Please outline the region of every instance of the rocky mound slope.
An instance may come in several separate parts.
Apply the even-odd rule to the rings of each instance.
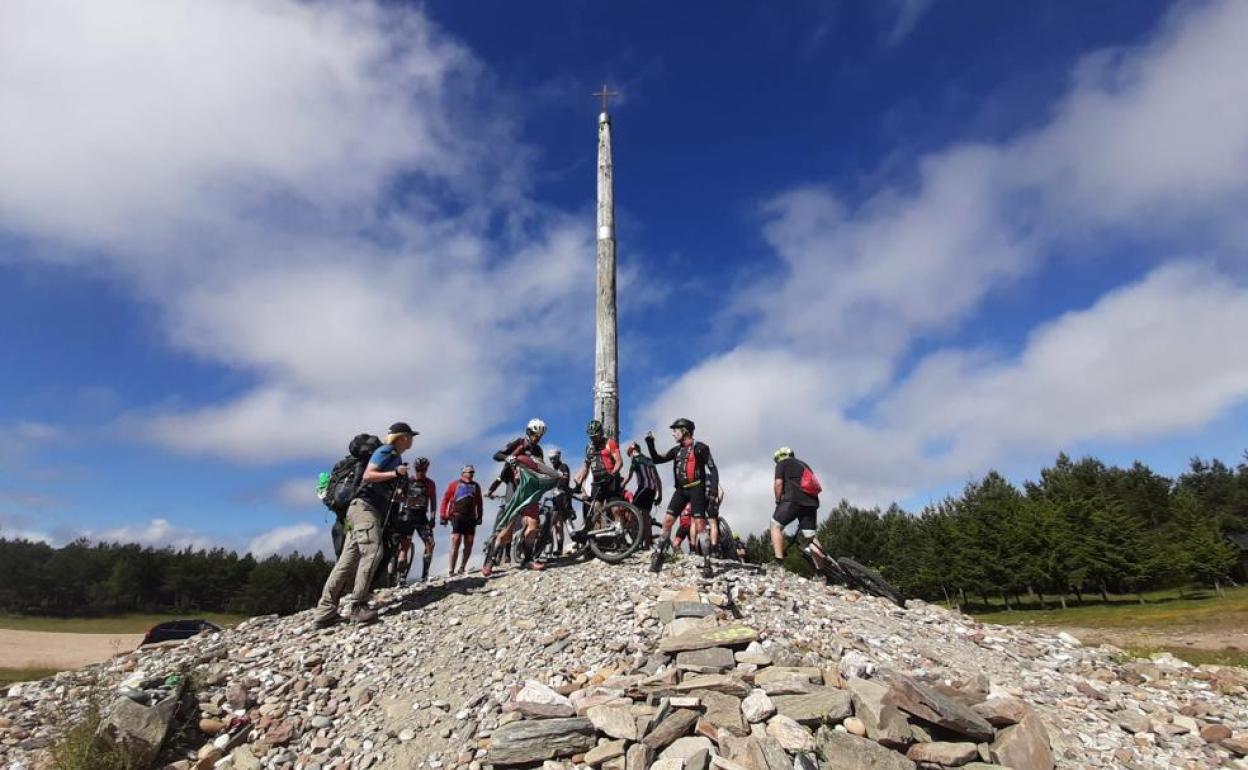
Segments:
[[[0,704],[0,767],[36,769],[47,763],[45,747],[80,714],[91,691],[119,697],[105,734],[116,740],[159,742],[163,726],[155,712],[176,702],[184,684],[167,676],[176,670],[190,675],[182,705],[192,713],[192,751],[176,767],[325,770],[422,767],[450,770],[515,767],[691,770],[905,768],[1248,768],[1247,672],[1234,668],[1191,667],[1169,656],[1134,661],[1114,650],[1021,629],[979,624],[967,616],[918,602],[904,611],[880,600],[773,570],[726,564],[712,581],[700,581],[689,564],[672,565],[656,578],[636,559],[614,567],[594,561],[484,579],[472,576],[380,593],[381,623],[312,630],[309,615],[255,618],[226,633],[196,638],[178,647],[131,653],[101,665],[10,688]]]

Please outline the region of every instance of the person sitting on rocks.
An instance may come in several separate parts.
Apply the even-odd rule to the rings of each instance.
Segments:
[[[351,584],[349,619],[358,623],[376,622],[378,614],[367,606],[373,575],[381,561],[382,549],[382,530],[386,513],[403,490],[402,481],[408,476],[408,466],[402,461],[402,453],[411,447],[416,434],[406,422],[396,422],[390,427],[384,444],[373,453],[362,476],[361,485],[347,511],[347,541],[326,582],[315,612],[315,627],[324,628],[344,619],[338,613],[338,601]]]
[[[459,479],[450,483],[442,499],[440,518],[444,526],[450,523],[452,528],[449,575],[453,576],[464,573],[471,552],[477,526],[481,525],[483,518],[483,504],[480,486],[475,482],[475,468],[471,465],[464,465]],[[456,569],[457,556],[462,542],[463,548],[462,560]]]

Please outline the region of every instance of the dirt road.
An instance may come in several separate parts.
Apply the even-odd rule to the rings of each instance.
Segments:
[[[143,640],[143,634],[93,634],[23,631],[0,629],[0,668],[26,668],[71,669],[106,660],[118,653],[131,651]]]
[[[1124,648],[1180,648],[1217,652],[1239,652],[1248,651],[1248,633],[1225,629],[1157,628],[1113,629],[1105,628],[1096,629],[1066,626],[1053,627],[1039,626],[1038,628],[1054,633],[1065,631],[1073,635],[1085,644],[1094,645],[1105,643]]]

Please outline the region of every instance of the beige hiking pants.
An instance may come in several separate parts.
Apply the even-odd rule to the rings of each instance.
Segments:
[[[344,547],[325,585],[314,615],[317,620],[325,620],[336,616],[339,600],[349,585],[353,588],[349,598],[350,612],[366,605],[374,573],[380,561],[382,553],[381,532],[381,516],[372,506],[360,499],[351,501],[346,517],[349,527]]]

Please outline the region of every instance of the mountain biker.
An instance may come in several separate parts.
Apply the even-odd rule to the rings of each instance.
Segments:
[[[588,439],[584,463],[573,480],[573,486],[580,487],[588,476],[591,481],[591,492],[585,508],[587,512],[591,501],[606,501],[619,499],[623,491],[618,470],[622,467],[622,459],[618,444],[615,439],[606,436],[604,427],[600,420],[593,419],[587,424],[586,431]]]
[[[373,453],[363,474],[360,487],[347,509],[348,530],[347,541],[326,582],[316,609],[314,623],[317,628],[325,628],[343,619],[338,612],[338,602],[350,583],[352,587],[348,617],[355,623],[368,623],[377,621],[377,613],[366,606],[373,576],[382,556],[381,533],[386,515],[401,482],[408,475],[408,467],[402,460],[402,453],[411,447],[416,434],[406,422],[396,422],[390,426],[385,443]]]
[[[653,433],[647,432],[645,439],[651,460],[657,464],[674,462],[674,475],[675,485],[664,520],[662,535],[652,557],[651,570],[657,572],[661,567],[664,552],[670,543],[670,532],[679,512],[689,503],[694,521],[694,537],[700,539],[702,531],[701,522],[707,518],[708,501],[718,497],[718,471],[707,445],[694,439],[695,424],[687,418],[679,418],[669,426],[677,445],[662,454],[657,451]],[[713,574],[709,554],[718,541],[717,521],[712,518],[710,528],[711,548],[701,546],[704,557],[702,576],[709,578]]]
[[[422,539],[424,546],[421,582],[427,581],[435,544],[433,532],[435,507],[437,499],[435,482],[427,477],[429,461],[426,457],[418,457],[411,464],[412,477],[408,485],[406,504],[409,510],[415,513],[415,531]],[[410,563],[410,553],[408,557]]]
[[[512,441],[492,456],[495,461],[508,463],[500,474],[500,479],[513,490],[519,481],[518,472],[514,466],[514,458],[528,456],[544,463],[544,455],[540,442],[547,430],[546,424],[541,419],[535,418],[528,422],[524,435]],[[523,521],[524,529],[523,537],[526,550],[530,553],[538,535],[540,505],[535,502],[520,510],[520,517]],[[499,546],[509,545],[513,536],[511,528],[502,533],[498,541]],[[532,569],[539,570],[544,569],[544,565],[535,561],[529,562],[526,556],[526,561]]]
[[[629,459],[629,470],[621,485],[626,489],[630,481],[636,477],[636,489],[632,492],[630,501],[641,513],[643,524],[643,540],[646,547],[653,547],[653,533],[651,523],[651,513],[653,508],[662,502],[662,489],[660,475],[653,461],[642,452],[639,444],[635,441],[629,444],[627,451]]]
[[[471,464],[463,466],[459,479],[450,483],[442,499],[440,517],[443,525],[450,523],[452,528],[449,575],[453,576],[464,572],[472,549],[476,528],[483,521],[483,504],[480,486],[475,482],[475,468]],[[463,555],[458,570],[455,568],[461,541],[463,545]]]
[[[784,560],[784,528],[794,521],[798,521],[798,532],[804,538],[812,542],[816,546],[818,496],[809,494],[801,488],[803,474],[809,470],[809,466],[795,456],[792,448],[785,446],[776,450],[773,456],[775,467],[773,489],[776,505],[770,530],[774,556],[777,562]]]
[[[554,447],[549,454],[549,465],[559,473],[560,478],[556,485],[552,503],[556,519],[554,530],[556,540],[555,554],[562,554],[564,543],[563,522],[570,522],[575,520],[575,514],[572,504],[570,481],[570,469],[568,465],[562,462],[560,449]]]

